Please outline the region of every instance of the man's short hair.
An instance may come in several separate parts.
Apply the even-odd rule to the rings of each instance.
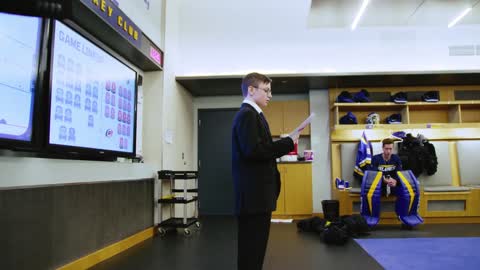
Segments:
[[[390,138],[386,138],[382,140],[382,149],[385,145],[389,144],[393,144],[394,142],[394,140]]]
[[[258,73],[254,72],[248,74],[243,78],[241,86],[243,96],[246,97],[248,94],[248,87],[250,86],[257,87],[261,83],[267,84],[272,82],[272,78],[271,80],[268,76]]]

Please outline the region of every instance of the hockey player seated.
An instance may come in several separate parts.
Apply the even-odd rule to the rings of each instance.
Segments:
[[[402,227],[411,228],[419,224],[423,223],[423,219],[418,214],[418,208],[420,195],[418,182],[412,172],[408,170],[409,171],[398,171],[396,176],[398,180],[395,187],[396,193],[395,211],[399,219],[402,223]],[[380,218],[381,198],[381,193],[382,183],[384,179],[382,172],[366,170],[362,183],[361,192],[361,214],[365,219],[368,225],[372,227],[378,224]]]
[[[398,217],[407,227],[416,226],[424,221],[418,216],[417,211],[419,199],[419,192],[417,180],[413,174],[409,171],[402,171],[402,166],[400,158],[393,153],[393,140],[387,138],[382,141],[382,153],[374,156],[372,160],[371,170],[367,171],[363,178],[361,191],[362,207],[361,211],[369,226],[374,226],[379,222],[380,214],[380,199],[381,195],[386,195],[395,194],[397,197],[395,208]]]
[[[383,176],[382,181],[382,194],[387,196],[391,194],[396,194],[396,189],[398,181],[397,172],[402,170],[402,164],[400,159],[398,155],[393,154],[393,146],[394,142],[391,138],[387,138],[382,141],[382,153],[373,156],[372,161],[371,170],[378,171],[382,172]]]

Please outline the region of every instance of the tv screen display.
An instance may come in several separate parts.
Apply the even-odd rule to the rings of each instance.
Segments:
[[[10,141],[18,141],[24,143],[28,143],[32,142],[35,97],[37,90],[37,83],[42,23],[40,18],[31,17],[0,13],[0,138],[4,143]]]
[[[50,108],[49,125],[49,144],[56,146],[66,146],[87,149],[104,150],[133,155],[135,151],[136,93],[136,72],[69,27],[57,21],[54,28],[51,68]]]

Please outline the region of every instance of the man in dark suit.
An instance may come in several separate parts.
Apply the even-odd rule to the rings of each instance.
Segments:
[[[235,213],[238,219],[238,270],[261,270],[262,268],[268,240],[270,226],[271,214],[276,208],[276,202],[280,192],[280,176],[277,166],[276,159],[293,150],[294,142],[298,140],[299,134],[295,132],[283,139],[273,142],[267,122],[260,107],[266,107],[272,97],[271,88],[271,79],[264,75],[257,73],[250,73],[244,77],[241,85],[244,101],[234,120],[232,131],[232,164],[235,198]]]

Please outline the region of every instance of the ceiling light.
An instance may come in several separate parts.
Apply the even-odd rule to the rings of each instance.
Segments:
[[[363,0],[362,4],[359,11],[358,12],[351,26],[351,29],[354,30],[357,26],[358,23],[366,8],[370,1],[371,0]]]
[[[470,12],[472,11],[472,8],[470,7],[465,10],[458,16],[448,24],[448,28],[450,28],[457,24],[460,20]]]

